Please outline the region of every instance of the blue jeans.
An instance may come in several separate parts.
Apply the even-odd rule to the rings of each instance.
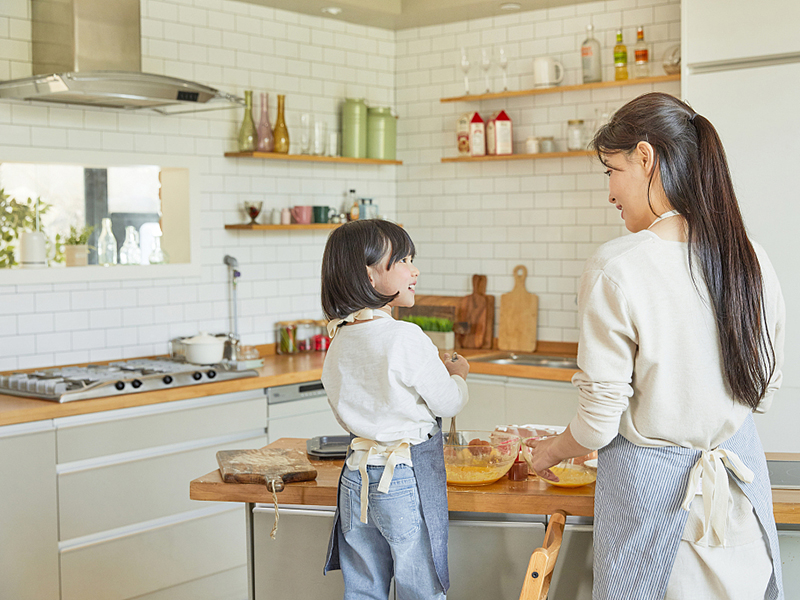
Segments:
[[[384,466],[367,466],[369,479],[368,524],[360,521],[361,504],[360,500],[361,478],[359,471],[344,469],[339,490],[340,524],[339,543],[340,564],[345,586],[345,600],[387,600],[392,576],[394,576],[398,600],[444,600],[445,596],[435,572],[427,527],[422,516],[419,496],[413,467],[399,463],[395,468],[390,488],[387,493],[380,493],[377,488]]]

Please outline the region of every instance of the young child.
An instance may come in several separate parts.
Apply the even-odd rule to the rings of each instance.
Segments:
[[[351,435],[352,440],[339,483],[338,504],[324,572],[341,568],[345,587],[344,600],[387,598],[393,576],[399,600],[444,599],[449,585],[447,562],[448,515],[441,418],[455,416],[467,403],[468,393],[465,379],[470,367],[464,358],[446,356],[444,364],[431,340],[416,325],[391,318],[391,306],[413,307],[419,271],[412,263],[416,248],[403,228],[381,219],[350,222],[333,231],[325,248],[322,267],[322,303],[332,340],[324,364],[322,381],[337,420]]]

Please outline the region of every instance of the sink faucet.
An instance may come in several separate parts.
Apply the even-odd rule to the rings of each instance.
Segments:
[[[228,267],[230,277],[231,293],[231,333],[228,334],[228,338],[225,345],[224,358],[233,361],[238,360],[238,350],[240,340],[238,330],[237,299],[237,281],[241,274],[238,270],[238,263],[237,259],[229,255],[225,255],[223,261]]]

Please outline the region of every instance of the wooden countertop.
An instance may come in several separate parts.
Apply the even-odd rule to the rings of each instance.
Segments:
[[[525,481],[512,481],[505,477],[494,484],[474,487],[458,486],[448,486],[448,504],[451,511],[529,514],[549,514],[558,509],[564,510],[568,515],[583,516],[593,516],[595,484],[574,489],[556,488],[535,477],[530,477]],[[288,484],[278,496],[280,504],[327,506],[335,506],[339,474],[342,467],[342,460],[319,460],[308,457],[318,473],[316,480]],[[272,503],[272,496],[265,486],[253,484],[229,484],[222,481],[219,470],[215,470],[190,482],[190,498],[194,500],[255,503]],[[800,490],[788,490],[774,489],[773,494],[773,505],[776,522],[786,524],[800,524]],[[293,438],[283,438],[267,446],[273,448],[293,448],[305,451],[305,439]],[[769,459],[800,460],[800,454],[767,454]]]
[[[325,353],[313,352],[288,355],[274,355],[274,345],[259,347],[265,363],[256,377],[210,383],[132,394],[123,394],[88,400],[81,400],[64,403],[0,394],[0,426],[24,423],[63,417],[195,398],[205,396],[318,380],[321,376]],[[472,362],[470,366],[472,373],[519,377],[558,381],[569,381],[575,371],[564,369],[506,365]],[[538,353],[575,356],[574,344],[553,342],[542,342]],[[493,353],[497,350],[458,350],[467,358]]]

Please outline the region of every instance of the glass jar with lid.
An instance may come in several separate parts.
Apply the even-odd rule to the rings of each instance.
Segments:
[[[570,151],[577,151],[584,150],[584,121],[580,119],[576,119],[574,120],[569,120],[567,130],[567,149]]]
[[[540,137],[539,139],[540,153],[549,153],[555,151],[555,142],[553,136],[549,136],[545,137]]]

